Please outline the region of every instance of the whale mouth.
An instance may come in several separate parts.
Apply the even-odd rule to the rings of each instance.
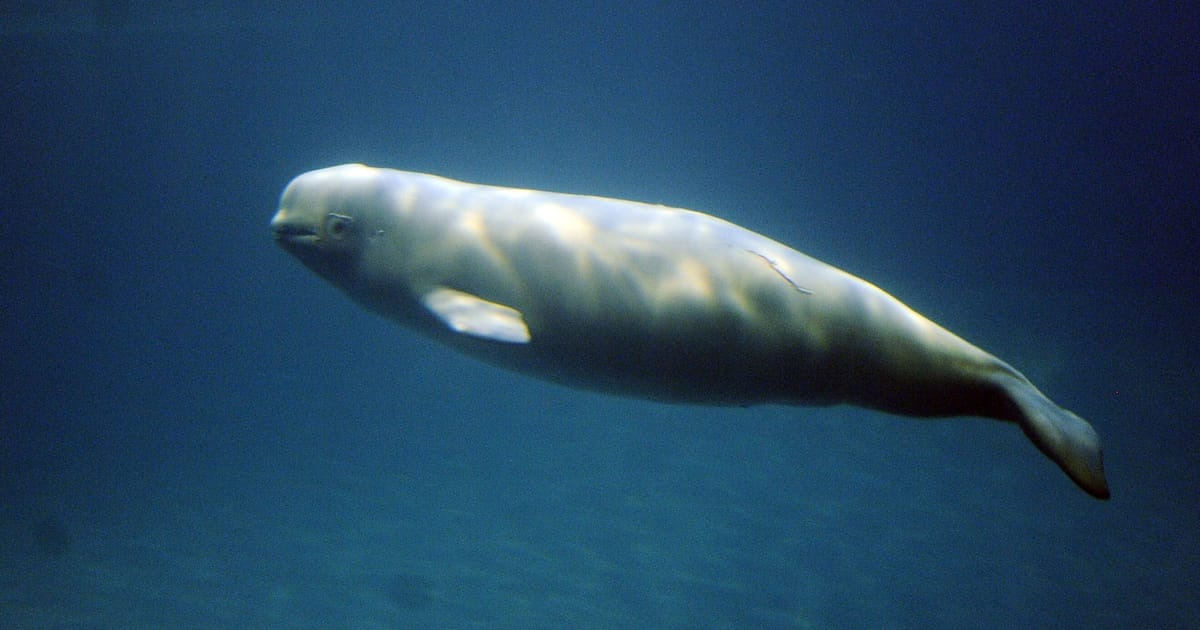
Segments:
[[[300,220],[296,217],[289,217],[284,211],[280,211],[272,218],[270,225],[275,242],[283,247],[310,244],[319,238],[317,227],[310,222]]]
[[[271,226],[276,240],[287,239],[292,239],[297,237],[316,236],[317,232],[314,228],[296,225],[282,224]]]
[[[273,226],[273,237],[276,245],[297,256],[301,256],[308,252],[314,252],[320,240],[318,233],[314,229],[296,226],[279,225],[281,226]]]
[[[302,225],[282,223],[272,224],[273,239],[276,245],[285,251],[299,258],[307,265],[311,266],[319,263],[320,253],[320,244],[321,238],[317,230]]]

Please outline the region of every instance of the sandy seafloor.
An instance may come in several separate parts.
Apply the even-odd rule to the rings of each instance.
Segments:
[[[606,3],[600,8],[494,3],[327,3],[299,11],[264,3],[10,3],[0,10],[4,126],[0,139],[0,628],[1180,628],[1200,626],[1200,494],[1197,178],[1200,129],[1194,8],[997,4],[972,8],[830,3]],[[701,408],[619,399],[541,383],[466,359],[361,310],[273,245],[267,225],[282,187],[297,173],[352,160],[499,184],[613,196],[694,208],[725,217],[876,282],[927,315],[1018,367],[1059,403],[1091,421],[1103,437],[1113,500],[1100,503],[1078,490],[1012,426],[979,419],[914,421],[851,408]]]

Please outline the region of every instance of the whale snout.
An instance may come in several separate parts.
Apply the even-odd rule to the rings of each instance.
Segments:
[[[272,218],[270,222],[270,227],[276,239],[285,238],[293,236],[315,236],[317,232],[316,226],[309,222],[289,214],[286,210],[279,210]]]
[[[276,244],[294,254],[298,255],[299,251],[312,249],[316,246],[319,239],[319,230],[316,225],[288,213],[284,210],[279,210],[270,221],[270,227]]]

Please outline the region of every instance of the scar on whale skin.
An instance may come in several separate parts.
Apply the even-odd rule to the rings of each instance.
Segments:
[[[770,265],[775,272],[791,285],[794,289],[803,294],[812,295],[813,291],[801,286],[791,279],[780,267],[776,261],[758,252],[751,250],[744,250],[747,252],[762,259]]]

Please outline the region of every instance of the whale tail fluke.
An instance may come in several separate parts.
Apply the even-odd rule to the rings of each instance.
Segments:
[[[1099,436],[1088,422],[1071,412],[1058,406],[1024,378],[1012,377],[1012,381],[1006,384],[1006,389],[1017,409],[1018,415],[1015,419],[1026,434],[1042,452],[1058,464],[1077,485],[1094,497],[1108,500],[1110,492],[1105,476]]]

